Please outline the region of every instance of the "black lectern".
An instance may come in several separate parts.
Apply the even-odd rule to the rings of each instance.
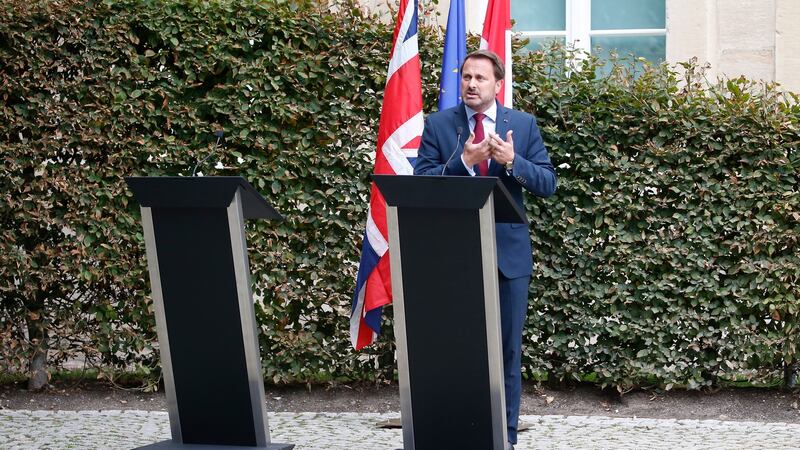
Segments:
[[[280,215],[242,177],[132,177],[125,179],[141,206],[142,221],[156,320],[172,439],[143,447],[149,449],[257,448],[275,450],[292,449],[293,445],[270,443],[267,416],[244,230],[244,219],[260,218],[281,219]]]
[[[395,334],[398,358],[404,449],[428,450],[444,448],[486,450],[503,450],[507,444],[498,282],[495,242],[495,222],[525,223],[526,217],[496,177],[408,176],[377,176],[373,177],[387,204]]]

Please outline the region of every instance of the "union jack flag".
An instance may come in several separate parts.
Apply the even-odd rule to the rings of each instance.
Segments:
[[[374,174],[412,175],[424,125],[421,86],[421,68],[418,47],[417,20],[418,0],[401,0],[398,10],[398,17],[394,31],[392,49],[380,118]],[[385,200],[373,183],[371,188],[369,209],[350,321],[351,343],[356,350],[373,343],[380,330],[382,307],[392,302],[392,295],[388,249],[388,236]]]

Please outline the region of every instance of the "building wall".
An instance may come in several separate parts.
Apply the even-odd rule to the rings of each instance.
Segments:
[[[419,4],[422,10],[428,13],[419,16],[420,22],[432,25],[438,24],[443,27],[446,26],[447,14],[449,6],[449,0],[439,0],[438,4],[430,0],[419,0]],[[359,3],[367,10],[378,13],[381,17],[388,21],[393,21],[396,17],[397,10],[400,0],[360,0]],[[486,5],[488,0],[465,0],[465,6],[469,10],[470,6],[466,6],[469,2],[477,2],[485,12]],[[484,12],[480,16],[478,30],[482,25]],[[469,22],[466,27],[470,29]]]
[[[694,57],[701,63],[710,63],[708,74],[711,79],[721,76],[734,77],[743,75],[749,78],[767,81],[776,81],[788,90],[800,93],[800,13],[800,0],[666,0],[667,16],[667,39],[666,60],[671,63],[686,61]],[[467,30],[480,34],[488,0],[465,0]],[[420,0],[421,5],[429,10],[438,10],[439,16],[432,14],[422,20],[445,25],[449,0],[439,0],[438,6],[430,0]],[[399,0],[362,0],[362,5],[388,12],[387,3],[396,8]]]
[[[800,93],[800,26],[800,3],[796,0],[667,0],[667,61],[674,63],[696,57],[703,63],[711,63],[709,75],[735,77],[741,75],[754,79],[779,82],[788,90]]]
[[[776,10],[775,52],[776,56],[775,79],[792,92],[800,93],[800,25],[800,1],[794,0],[778,0]]]

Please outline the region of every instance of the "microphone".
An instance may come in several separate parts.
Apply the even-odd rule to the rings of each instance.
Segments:
[[[460,139],[463,132],[463,128],[461,127],[457,127],[456,132],[457,130],[457,139],[456,146],[447,160],[444,165],[441,173],[440,176],[443,176],[447,166],[457,152],[458,148],[460,144]]]
[[[217,138],[215,145],[211,152],[205,157],[194,165],[191,176],[195,177],[196,172],[197,168],[205,162],[210,156],[214,154],[219,147],[220,141],[224,134],[224,130],[219,129],[214,132],[214,134]]]

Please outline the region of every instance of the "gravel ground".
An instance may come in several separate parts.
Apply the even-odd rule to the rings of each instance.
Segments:
[[[517,450],[553,449],[570,449],[637,450],[644,449],[721,450],[734,449],[795,450],[800,448],[800,425],[783,423],[738,422],[711,420],[638,419],[583,416],[543,416],[525,415],[520,418],[531,426],[519,435]],[[170,439],[169,422],[165,411],[52,411],[0,410],[0,445],[4,450],[57,449],[73,448],[106,450],[127,449]],[[402,430],[378,428],[375,423],[395,415],[390,413],[301,413],[279,412],[269,414],[269,425],[272,442],[295,444],[295,450],[395,450],[403,447]]]

